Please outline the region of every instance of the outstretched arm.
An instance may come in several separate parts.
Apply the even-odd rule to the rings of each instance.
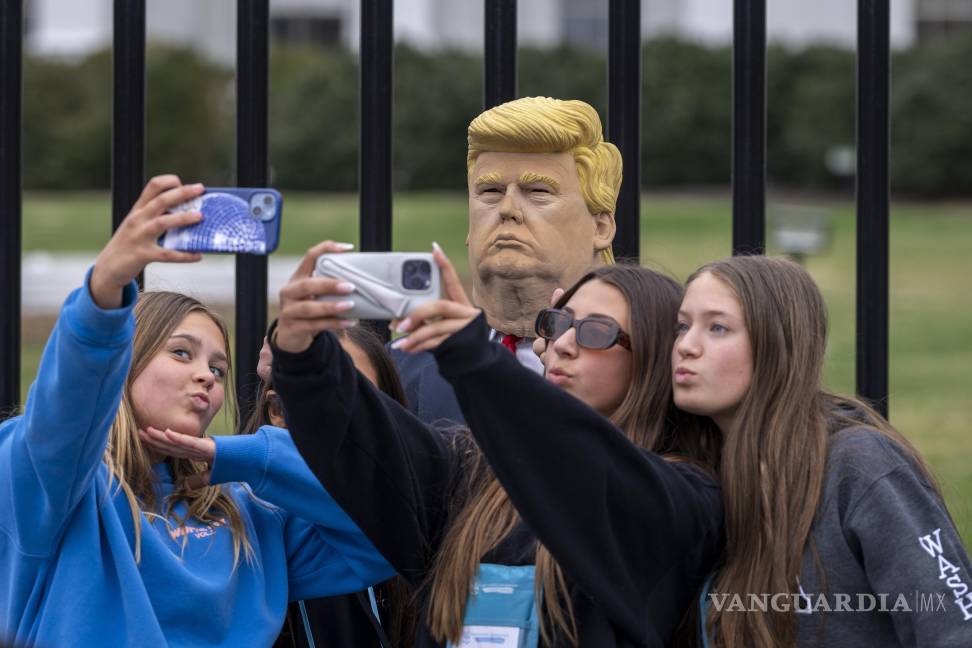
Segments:
[[[712,566],[723,544],[721,496],[716,482],[700,470],[685,463],[672,462],[634,445],[611,423],[582,402],[521,366],[507,350],[489,342],[485,317],[470,305],[453,267],[441,250],[434,251],[449,298],[418,307],[399,327],[412,333],[396,344],[405,351],[433,350],[441,373],[452,385],[473,435],[520,515],[570,577],[591,597],[601,602],[614,621],[639,643],[650,632],[643,610],[656,609],[658,618],[679,619],[692,594]]]
[[[281,509],[286,514],[285,531],[288,550],[293,556],[291,567],[292,580],[311,593],[303,596],[325,596],[359,590],[392,576],[395,571],[324,488],[300,456],[287,430],[265,425],[253,434],[197,438],[167,430],[162,431],[151,428],[141,432],[143,441],[164,455],[209,463],[212,467],[211,471],[189,477],[199,479],[189,487],[236,482],[246,483],[257,497]],[[329,578],[317,578],[321,570],[328,571]]]
[[[688,463],[673,462],[635,446],[613,425],[588,406],[523,367],[504,348],[487,343],[488,328],[482,316],[435,349],[440,370],[454,388],[473,435],[522,518],[568,574],[591,597],[601,602],[614,621],[634,638],[646,636],[644,610],[671,608],[667,618],[679,619],[688,599],[676,600],[672,592],[687,593],[699,585],[722,548],[722,514],[720,493],[715,481]]]
[[[200,214],[162,215],[165,210],[203,191],[200,186],[185,186],[173,175],[153,179],[98,258],[83,285],[68,297],[45,349],[36,380],[29,393],[23,416],[7,421],[0,430],[0,501],[9,513],[0,515],[0,524],[21,552],[47,556],[56,544],[62,526],[90,485],[103,453],[129,367],[134,323],[132,312],[137,290],[133,280],[151,260],[192,261],[199,257],[162,249],[155,242],[164,230],[197,221]]]
[[[446,517],[447,492],[455,469],[453,452],[442,434],[430,429],[361,376],[334,336],[327,332],[342,327],[333,303],[315,300],[316,295],[339,294],[338,281],[310,276],[316,257],[321,253],[320,246],[311,249],[281,294],[281,310],[273,342],[273,384],[283,402],[285,419],[296,446],[314,475],[396,569],[414,583],[424,578]]]

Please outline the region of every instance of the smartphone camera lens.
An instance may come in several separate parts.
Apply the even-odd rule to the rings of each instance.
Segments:
[[[402,269],[402,286],[407,290],[423,291],[428,289],[431,285],[431,278],[432,270],[431,265],[428,261],[422,260],[409,260],[404,262]]]
[[[251,194],[249,205],[251,216],[255,219],[265,222],[272,221],[277,215],[278,207],[277,202],[273,194],[263,192]]]

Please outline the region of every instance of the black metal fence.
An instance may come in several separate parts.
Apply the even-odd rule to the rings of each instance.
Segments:
[[[890,81],[889,0],[858,0],[857,201],[857,392],[887,413],[888,320],[889,90]],[[21,160],[23,0],[4,0],[0,5],[0,321],[0,411],[9,411],[20,403]],[[732,205],[734,254],[761,253],[765,248],[766,91],[766,0],[734,0]],[[360,248],[366,251],[391,249],[392,197],[391,164],[393,0],[361,0],[360,77]],[[616,255],[638,258],[640,205],[641,5],[640,0],[608,0],[609,28],[607,137],[620,148],[626,175],[618,201]],[[145,0],[114,0],[112,223],[117,227],[144,184],[145,133]],[[268,179],[268,46],[269,0],[237,0],[237,181],[240,186],[264,186]],[[238,255],[236,265],[236,383],[240,404],[248,403],[267,316],[267,266],[265,257]],[[484,0],[484,108],[516,97],[516,0]]]

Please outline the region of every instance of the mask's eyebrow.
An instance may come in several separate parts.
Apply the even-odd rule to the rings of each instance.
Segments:
[[[537,183],[549,185],[551,187],[555,190],[559,190],[559,182],[550,176],[529,171],[522,174],[519,179],[519,184],[524,185]]]
[[[500,183],[502,178],[500,172],[492,172],[479,176],[473,185],[477,187],[481,185],[491,185]]]

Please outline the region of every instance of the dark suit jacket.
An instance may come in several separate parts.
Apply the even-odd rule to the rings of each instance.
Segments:
[[[440,375],[434,356],[428,352],[413,355],[388,347],[389,351],[401,379],[406,395],[409,409],[422,421],[428,424],[448,420],[464,425],[465,421],[453,389]]]

